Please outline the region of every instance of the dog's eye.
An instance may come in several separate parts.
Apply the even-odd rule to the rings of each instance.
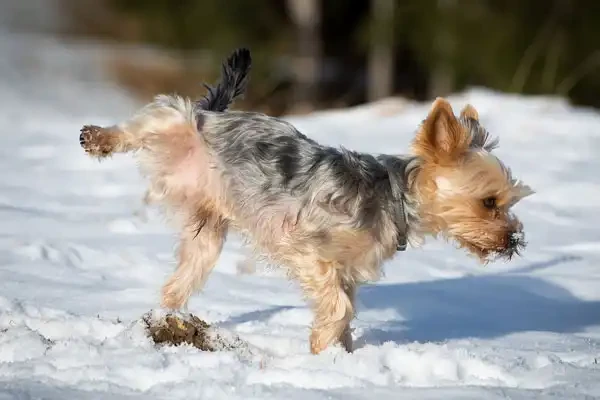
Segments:
[[[497,204],[496,199],[495,197],[488,197],[484,199],[483,200],[483,204],[485,208],[492,209],[496,208]]]

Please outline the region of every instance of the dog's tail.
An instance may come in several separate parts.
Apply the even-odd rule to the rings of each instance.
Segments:
[[[196,102],[196,107],[201,110],[222,112],[226,111],[235,99],[243,95],[246,90],[247,84],[249,80],[249,74],[251,67],[251,55],[249,49],[245,48],[240,48],[233,52],[222,66],[221,80],[214,87],[204,84],[208,92],[203,98]]]

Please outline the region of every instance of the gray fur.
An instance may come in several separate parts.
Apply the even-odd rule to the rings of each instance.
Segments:
[[[285,204],[291,204],[297,213],[319,225],[323,235],[336,224],[341,224],[357,229],[367,229],[377,237],[380,232],[388,232],[382,226],[396,225],[397,241],[401,242],[408,231],[402,206],[403,196],[408,192],[409,176],[417,164],[415,159],[383,155],[379,156],[320,145],[283,120],[256,113],[231,111],[227,113],[200,112],[207,128],[200,133],[223,165],[221,169],[227,179],[232,197],[239,200],[237,212],[243,213],[247,219],[260,212],[256,207],[267,209]],[[411,222],[416,220],[416,214],[410,216]]]
[[[482,149],[488,152],[490,152],[497,148],[499,144],[499,138],[492,138],[488,131],[484,127],[480,125],[478,121],[472,118],[460,118],[459,121],[464,127],[466,127],[472,139],[471,140],[470,147],[473,149]]]

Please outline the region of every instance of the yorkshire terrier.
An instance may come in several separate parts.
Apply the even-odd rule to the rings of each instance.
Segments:
[[[355,293],[358,284],[379,279],[382,264],[408,245],[417,246],[427,234],[451,239],[485,263],[500,258],[509,259],[525,247],[522,224],[511,212],[511,207],[534,191],[512,177],[510,170],[492,153],[497,144],[479,122],[477,110],[468,104],[456,118],[448,101],[438,97],[417,131],[409,155],[374,155],[321,145],[301,133],[286,121],[258,113],[228,110],[233,101],[245,92],[252,59],[247,49],[238,49],[223,63],[222,80],[197,102],[178,96],[159,95],[127,121],[108,127],[86,125],[81,129],[80,144],[91,157],[103,158],[115,153],[136,152],[141,172],[149,179],[149,196],[175,217],[181,230],[177,267],[162,289],[162,307],[173,309],[185,307],[190,296],[202,287],[216,263],[229,229],[239,232],[269,261],[285,267],[290,277],[297,281],[315,313],[309,341],[311,352],[317,354],[332,344],[339,343],[348,351],[352,350],[350,323],[354,316]]]

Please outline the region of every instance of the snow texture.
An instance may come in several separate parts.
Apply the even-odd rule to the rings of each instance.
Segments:
[[[294,283],[287,281],[280,271],[260,267],[254,274],[239,274],[236,266],[244,257],[239,241],[232,236],[204,291],[191,299],[189,311],[245,340],[254,349],[252,358],[234,351],[202,352],[190,346],[154,348],[138,319],[158,305],[160,288],[174,266],[173,249],[177,237],[155,211],[142,209],[143,183],[130,156],[116,156],[100,164],[86,156],[78,144],[79,127],[87,123],[110,124],[128,116],[138,105],[104,78],[98,63],[104,48],[90,43],[78,44],[14,33],[0,37],[0,125],[2,132],[0,159],[0,400],[29,398],[60,399],[130,399],[134,398],[263,399],[579,399],[600,397],[600,161],[600,112],[571,106],[562,99],[514,96],[474,89],[449,98],[456,109],[470,101],[478,110],[483,124],[501,140],[497,152],[518,177],[537,191],[514,208],[524,222],[529,248],[510,263],[493,263],[484,268],[451,245],[429,240],[422,249],[408,249],[386,265],[384,280],[361,288],[353,334],[358,348],[351,355],[334,346],[319,356],[309,355],[307,342],[311,315]],[[430,104],[389,103],[290,118],[301,130],[320,141],[365,151],[403,153]]]

